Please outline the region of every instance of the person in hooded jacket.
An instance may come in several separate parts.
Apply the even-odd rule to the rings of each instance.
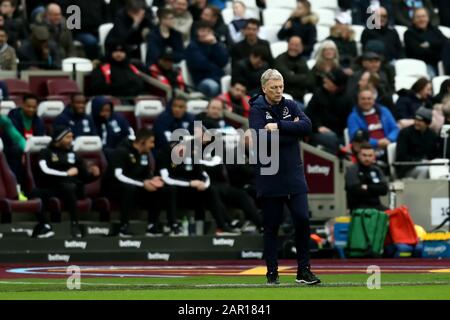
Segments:
[[[93,120],[91,116],[86,114],[86,97],[81,93],[76,93],[71,96],[71,102],[63,111],[59,116],[55,118],[53,125],[53,129],[59,126],[69,127],[71,129],[74,136],[76,138],[80,136],[92,136],[97,135]]]
[[[169,144],[170,136],[173,131],[177,129],[187,129],[191,133],[193,133],[194,117],[191,113],[187,112],[187,100],[182,97],[175,97],[171,102],[164,112],[162,113],[156,118],[153,129],[155,133],[156,143],[156,150],[158,151],[168,146]]]
[[[93,119],[96,131],[102,140],[104,150],[107,151],[114,149],[126,138],[134,133],[128,122],[121,114],[114,112],[114,105],[112,101],[102,96],[98,96],[93,99],[91,105],[91,115]]]

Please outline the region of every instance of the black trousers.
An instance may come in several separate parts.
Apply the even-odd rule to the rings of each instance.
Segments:
[[[286,204],[291,214],[295,232],[295,241],[297,252],[297,260],[299,268],[309,266],[309,250],[310,228],[308,208],[307,194],[297,194],[283,197],[261,197],[264,226],[264,254],[268,271],[276,271],[278,267],[277,255],[278,249],[277,237],[279,228],[282,222],[284,205]]]
[[[258,228],[263,225],[261,216],[258,211],[258,209],[254,201],[247,192],[243,190],[223,183],[213,185],[213,188],[216,189],[223,203],[228,206],[239,209],[243,211],[246,219],[253,221]]]
[[[84,185],[79,183],[71,182],[62,182],[51,185],[53,186],[46,188],[37,188],[32,191],[30,198],[41,198],[43,202],[43,207],[42,212],[38,213],[37,218],[40,223],[47,223],[48,221],[47,217],[45,216],[45,212],[48,208],[48,202],[50,198],[55,197],[61,199],[70,216],[70,220],[75,223],[78,219],[77,200],[85,198]]]
[[[169,222],[174,222],[174,212],[169,204],[170,199],[169,196],[169,190],[165,187],[153,192],[149,192],[142,187],[138,187],[130,184],[121,183],[119,184],[115,184],[108,189],[106,193],[109,198],[117,201],[119,205],[121,225],[129,223],[130,217],[137,212],[140,207],[148,212],[148,219],[149,223],[156,221],[162,208],[167,208],[167,214]]]

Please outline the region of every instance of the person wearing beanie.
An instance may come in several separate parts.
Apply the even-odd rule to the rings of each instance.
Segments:
[[[434,131],[429,128],[432,120],[432,111],[424,107],[420,107],[415,113],[414,124],[401,130],[397,140],[396,157],[396,161],[400,162],[409,161],[427,161],[439,157],[439,138]],[[427,179],[429,176],[429,166],[398,166],[396,170],[400,178],[409,177],[419,179]]]
[[[365,143],[368,143],[370,138],[369,135],[368,131],[359,129],[355,134],[352,140],[351,139],[351,143],[345,146],[340,149],[340,153],[346,160],[350,161],[354,164],[358,162],[358,160],[357,156],[359,152],[361,149],[361,145]]]
[[[43,199],[43,209],[38,215],[38,225],[34,228],[33,237],[49,237],[54,234],[45,215],[45,211],[48,207],[50,198],[55,197],[62,201],[69,214],[71,223],[71,237],[78,238],[82,237],[82,233],[78,223],[78,217],[77,200],[85,198],[84,189],[85,185],[97,179],[101,174],[100,169],[96,166],[89,166],[73,151],[72,146],[74,135],[69,127],[61,126],[56,126],[52,133],[52,140],[48,147],[41,151],[39,157],[39,169],[36,173],[36,178],[37,186],[31,193],[32,197],[37,197]]]
[[[343,132],[346,127],[346,120],[352,109],[352,99],[345,91],[348,77],[341,69],[334,69],[325,75],[322,86],[316,89],[305,112],[311,120],[313,127],[313,132],[310,142],[314,145],[319,145],[324,146],[325,150],[336,155],[340,144],[344,144]]]

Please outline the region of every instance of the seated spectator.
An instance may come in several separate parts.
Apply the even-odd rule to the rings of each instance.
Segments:
[[[448,40],[436,26],[430,22],[429,14],[426,9],[418,9],[414,11],[413,22],[412,26],[406,31],[404,37],[406,58],[418,59],[424,61],[428,67],[428,73],[431,79],[438,74],[437,69],[437,65],[440,60],[444,44]]]
[[[0,27],[0,70],[10,70],[14,71],[17,70],[17,59],[15,49],[8,44],[8,35],[6,31],[3,27]]]
[[[204,128],[209,129],[224,129],[227,125],[223,112],[225,108],[224,107],[224,102],[216,98],[210,100],[207,107],[206,111],[202,112],[195,116],[195,121],[201,121]]]
[[[386,60],[390,61],[402,58],[404,54],[403,46],[398,33],[395,28],[389,25],[389,16],[388,12],[385,7],[381,7],[375,11],[376,17],[374,21],[375,25],[375,28],[370,28],[366,27],[363,32],[361,36],[361,43],[365,52],[367,50],[366,46],[369,41],[377,40],[382,42],[384,45],[384,50],[383,54]],[[378,21],[380,22],[380,25],[377,25]]]
[[[166,110],[157,117],[154,124],[154,129],[156,141],[156,150],[159,151],[163,148],[167,147],[169,143],[172,132],[177,129],[185,129],[193,134],[194,117],[191,113],[187,112],[187,99],[180,97],[175,97],[166,108]]]
[[[84,186],[88,183],[98,179],[100,175],[100,169],[96,166],[89,166],[73,151],[72,147],[74,136],[69,127],[65,126],[56,126],[52,135],[52,141],[48,147],[42,150],[39,156],[39,170],[37,174],[41,183],[36,189],[32,191],[32,197],[37,197],[42,199],[43,203],[42,211],[37,215],[38,223],[33,232],[34,237],[51,232],[51,228],[45,216],[45,212],[48,208],[50,198],[56,197],[62,200],[66,209],[69,213],[71,224],[71,234],[73,238],[81,238],[83,235],[78,222],[78,218],[79,214],[76,200],[85,198]]]
[[[265,48],[259,46],[252,48],[250,55],[248,58],[243,59],[236,63],[232,71],[232,80],[238,80],[243,83],[246,87],[250,96],[252,96],[260,91],[260,80],[262,75],[269,67],[267,60]]]
[[[23,96],[23,102],[21,108],[16,108],[11,110],[8,115],[16,129],[21,133],[24,138],[27,139],[32,136],[45,136],[45,128],[44,123],[41,118],[37,115],[38,99],[35,95],[31,94],[27,94]]]
[[[321,145],[329,152],[336,155],[340,144],[344,145],[343,132],[346,127],[346,120],[352,109],[352,103],[351,99],[346,93],[345,89],[348,77],[341,69],[335,69],[324,76],[323,85],[315,90],[312,98],[305,112],[309,117],[311,121],[313,129],[313,133],[311,137],[311,143],[314,145]]]
[[[379,159],[386,159],[386,154],[385,150],[390,143],[396,142],[399,130],[394,118],[389,110],[385,107],[376,103],[375,100],[375,93],[369,89],[363,89],[359,91],[358,98],[358,104],[354,107],[352,113],[348,116],[347,125],[349,132],[350,139],[353,139],[357,130],[361,129],[369,132],[370,139],[369,142],[373,147],[377,149],[377,155]]]
[[[140,57],[140,44],[146,40],[151,29],[153,29],[151,10],[146,10],[146,4],[144,0],[127,0],[124,9],[120,10],[115,17],[114,26],[107,36],[105,43],[106,46],[118,43],[130,47],[130,51],[129,56],[133,58],[141,58],[142,61],[145,57]]]
[[[363,71],[362,73],[359,72],[353,76],[356,78],[358,74],[360,77],[357,83],[357,89],[352,86],[348,86],[347,93],[353,98],[353,102],[357,104],[357,98],[359,90],[368,87],[372,89],[375,93],[376,97],[376,102],[387,107],[391,110],[395,109],[392,95],[389,91],[388,93],[386,88],[380,85],[380,76],[376,72]]]
[[[22,18],[17,15],[17,5],[16,1],[12,0],[2,0],[0,6],[0,13],[4,20],[4,27],[8,35],[8,44],[17,49],[21,46],[23,41],[27,38],[27,26],[26,22]]]
[[[265,47],[266,53],[267,58],[270,65],[273,65],[274,59],[272,55],[269,42],[258,37],[260,26],[260,22],[255,19],[248,19],[245,26],[241,31],[244,37],[243,40],[235,44],[231,47],[230,54],[232,62],[232,67],[239,61],[249,56],[252,48],[256,46],[260,46]]]
[[[245,85],[237,79],[232,80],[230,90],[227,92],[222,94],[217,98],[224,102],[227,109],[229,111],[242,116],[248,118],[250,110],[249,100],[250,96],[247,95],[247,90]]]
[[[158,12],[159,26],[151,31],[147,41],[147,51],[146,64],[150,66],[156,63],[166,49],[171,47],[173,54],[172,52],[173,62],[178,63],[184,59],[184,48],[182,36],[181,34],[173,28],[174,22],[174,17],[173,12],[169,9],[159,9]]]
[[[97,134],[93,120],[91,116],[86,114],[86,97],[81,93],[76,93],[71,96],[71,101],[70,103],[59,116],[55,118],[53,125],[54,131],[58,126],[63,126],[70,129],[73,134],[74,138],[81,136],[92,136]]]
[[[72,32],[67,27],[67,20],[63,17],[61,8],[57,3],[52,3],[47,5],[45,11],[41,13],[36,16],[36,24],[44,26],[49,30],[51,40],[57,43],[60,51],[60,55],[62,59],[69,57],[75,56],[75,48],[73,43],[73,39]]]
[[[134,140],[126,139],[112,151],[110,164],[102,182],[102,188],[106,195],[117,200],[119,204],[120,220],[119,237],[132,237],[133,233],[129,229],[129,222],[140,206],[147,210],[149,222],[147,230],[147,234],[150,236],[163,234],[156,234],[156,227],[155,223],[159,212],[165,205],[170,224],[173,228],[180,229],[175,224],[173,213],[169,200],[168,193],[161,178],[153,172],[155,168],[149,165],[153,160],[151,152],[155,144],[155,138],[153,132],[147,129],[141,129],[136,132],[136,136]]]
[[[336,18],[337,23],[330,29],[330,35],[328,39],[333,41],[337,46],[340,58],[340,63],[342,68],[350,68],[355,58],[358,56],[356,43],[354,39],[354,32],[349,25],[342,19]]]
[[[392,0],[393,3],[392,8],[392,12],[394,13],[395,21],[395,25],[403,25],[409,27],[413,25],[415,10],[420,9],[424,9],[431,16],[431,20],[433,25],[439,25],[439,17],[436,13],[432,1],[434,0],[422,0],[418,1],[402,0]]]
[[[396,161],[401,162],[411,161],[418,162],[432,160],[439,156],[439,138],[429,127],[432,120],[432,111],[421,106],[416,112],[414,122],[414,124],[401,130],[397,139],[396,156]],[[396,170],[400,178],[409,177],[419,179],[425,179],[429,178],[429,166],[398,166]]]
[[[398,94],[399,94],[399,98],[396,103],[394,115],[397,121],[400,128],[404,128],[413,124],[416,112],[420,107],[424,107],[431,110],[433,105],[432,102],[432,86],[430,81],[425,78],[421,78],[415,82],[411,88],[411,90],[400,90]]]
[[[95,127],[97,135],[101,138],[104,150],[107,151],[114,149],[124,140],[130,135],[134,135],[134,133],[128,122],[120,113],[114,112],[114,105],[112,101],[107,98],[102,96],[99,96],[92,99],[91,106],[91,114]]]
[[[186,50],[186,60],[189,71],[192,76],[196,89],[208,97],[216,97],[220,92],[220,82],[221,78],[224,74],[223,68],[227,65],[229,57],[227,49],[225,45],[217,40],[210,25],[203,23],[199,23],[197,26],[196,36],[189,45]]]
[[[189,6],[189,8],[188,8],[193,18],[194,23],[195,22],[199,21],[203,10],[208,6],[208,0],[193,0]]]
[[[367,143],[368,143],[370,138],[368,132],[364,130],[357,130],[357,131],[354,136],[350,143],[342,147],[339,151],[339,155],[344,157],[343,158],[355,164],[358,162],[358,154],[361,149],[362,144]]]
[[[311,12],[311,5],[309,1],[305,0],[301,0],[297,2],[297,8],[293,12],[290,17],[282,27],[278,33],[278,37],[281,41],[289,38],[295,34],[301,38],[304,45],[304,49],[303,56],[308,59],[312,53],[314,45],[317,41],[317,34],[316,25],[319,19],[315,14]]]
[[[376,160],[376,154],[373,146],[369,143],[361,144],[361,148],[357,155],[358,163],[349,167],[345,175],[345,188],[347,195],[347,205],[350,211],[360,208],[374,208],[383,211],[387,209],[380,201],[380,197],[388,194],[388,183],[381,169],[375,164]]]
[[[448,80],[443,81],[440,87],[440,91],[433,97],[433,104],[439,104],[443,103],[444,99],[448,97],[450,97],[450,79],[446,79]]]
[[[377,53],[369,51],[363,53],[363,55],[356,60],[355,65],[351,68],[355,71],[349,80],[348,89],[347,89],[349,93],[353,93],[357,91],[358,83],[365,72],[369,72],[373,74],[377,74],[379,78],[378,85],[381,91],[385,94],[393,94],[395,90],[395,86],[393,80],[393,78],[391,74],[392,70],[387,66],[383,62],[383,57]]]
[[[98,59],[99,57],[99,36],[98,32],[99,26],[107,22],[108,18],[108,4],[104,1],[69,0],[66,0],[63,12],[66,12],[68,6],[73,5],[79,6],[81,15],[80,18],[81,28],[72,30],[74,39],[80,42],[83,46],[86,57],[91,60]]]
[[[110,43],[107,48],[107,58],[105,62],[97,67],[92,73],[91,86],[92,93],[96,95],[111,95],[123,98],[126,100],[133,100],[135,96],[145,93],[145,84],[140,75],[140,70],[135,65],[130,63],[128,48],[120,44]]]
[[[0,102],[4,100],[8,100],[9,96],[8,88],[5,82],[0,80]]]
[[[174,67],[174,63],[173,52],[171,48],[167,48],[161,55],[156,63],[150,66],[150,75],[154,78],[158,80],[163,84],[168,86],[171,90],[177,89],[182,91],[186,91],[186,85],[183,78],[182,73],[180,69]]]
[[[366,26],[369,19],[374,12],[381,6],[385,8],[390,12],[392,12],[392,0],[358,0],[360,1],[344,0],[346,1],[339,0],[339,2],[347,2],[344,7],[340,6],[343,11],[350,10],[352,17],[352,25],[362,25]],[[389,24],[394,24],[394,18],[393,16],[389,18]]]
[[[25,40],[17,52],[20,62],[20,69],[30,69],[59,70],[61,69],[61,61],[60,52],[57,44],[50,39],[50,34],[47,28],[43,26],[33,26],[32,31],[31,38]]]
[[[324,75],[335,69],[340,68],[340,62],[339,53],[337,49],[336,45],[333,41],[329,40],[324,40],[321,44],[319,48],[315,57],[316,62],[312,70],[315,77],[315,83],[318,84],[322,83]]]
[[[218,42],[228,46],[232,43],[229,33],[228,28],[223,21],[223,19],[220,10],[216,7],[209,5],[201,12],[200,20],[194,23],[191,30],[191,38],[194,38],[197,33],[197,29],[199,24],[209,24],[212,28],[214,35]]]
[[[173,9],[174,19],[175,20],[173,28],[177,31],[182,34],[184,44],[188,44],[190,40],[191,28],[193,23],[193,19],[192,14],[188,11],[189,1],[187,0],[175,0],[172,5]]]
[[[293,36],[289,39],[288,46],[288,50],[284,53],[278,56],[275,61],[275,68],[283,75],[285,88],[284,91],[289,94],[298,102],[303,103],[303,98],[306,93],[313,90],[315,83],[314,75],[309,69],[304,58],[302,57],[303,45],[301,38],[297,36]]]
[[[246,5],[241,1],[233,1],[232,7],[233,11],[233,20],[228,24],[229,32],[232,42],[236,43],[243,40],[244,37],[241,31],[245,28],[247,22],[246,15]]]

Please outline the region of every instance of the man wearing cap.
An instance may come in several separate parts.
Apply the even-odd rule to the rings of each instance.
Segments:
[[[432,120],[432,110],[422,107],[420,107],[416,112],[414,121],[414,125],[408,126],[400,131],[397,142],[396,155],[396,161],[400,162],[405,161],[426,161],[434,159],[439,156],[439,139],[435,132],[429,128]],[[427,179],[429,176],[429,166],[400,166],[396,169],[400,178],[407,177],[422,179]]]
[[[183,78],[182,73],[180,68],[174,68],[174,53],[171,47],[167,47],[158,59],[156,63],[150,65],[149,70],[152,77],[156,79],[163,84],[169,86],[172,90],[177,89],[182,91],[186,91],[186,85]]]
[[[21,69],[33,69],[56,70],[61,69],[61,58],[58,46],[54,41],[50,40],[50,34],[46,26],[33,26],[32,31],[31,38],[24,41],[22,45],[18,50],[18,56],[21,65]]]
[[[77,200],[85,197],[84,192],[84,185],[97,179],[101,175],[100,170],[96,165],[87,167],[86,163],[73,151],[72,144],[74,136],[70,128],[61,126],[57,126],[53,131],[52,140],[49,146],[41,151],[39,158],[39,171],[36,173],[37,189],[32,191],[32,197],[38,197],[42,199],[44,204],[42,212],[38,214],[38,220],[39,224],[34,228],[33,237],[48,237],[52,235],[52,230],[45,217],[44,211],[48,206],[48,202],[50,198],[55,197],[61,199],[70,216],[72,237],[77,238],[82,237],[82,233],[78,223],[78,217]]]
[[[346,159],[350,161],[355,164],[358,160],[357,156],[359,152],[361,149],[361,145],[365,143],[368,143],[370,138],[369,135],[368,131],[359,129],[355,134],[349,145],[343,146],[340,150],[342,156]]]

